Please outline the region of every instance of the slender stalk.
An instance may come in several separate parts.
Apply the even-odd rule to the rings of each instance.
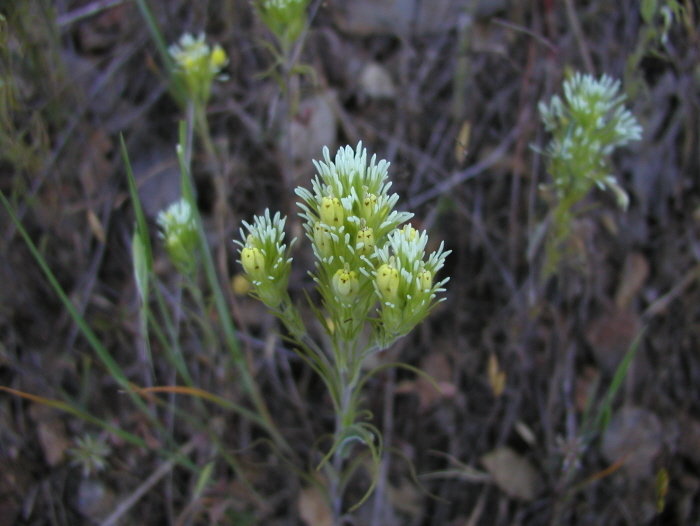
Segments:
[[[339,394],[337,402],[336,419],[334,438],[335,449],[332,460],[332,472],[330,490],[330,498],[334,519],[338,524],[343,514],[343,497],[345,480],[343,474],[343,468],[345,452],[342,442],[348,427],[352,426],[355,422],[355,391],[357,387],[361,370],[361,364],[363,353],[357,353],[356,342],[346,341],[339,339],[336,343],[336,376],[338,383],[337,390]]]
[[[225,340],[234,362],[240,373],[238,377],[242,384],[244,390],[248,395],[267,432],[271,435],[273,440],[280,448],[289,451],[290,447],[277,428],[257,385],[252,374],[250,365],[241,350],[215,267],[213,259],[206,241],[206,234],[195,206],[195,212],[196,224],[201,245],[202,261],[206,276],[211,288],[215,305],[223,327]],[[197,121],[203,123],[198,126],[206,126],[206,116],[203,109],[189,103],[187,113],[188,121],[182,134],[186,136],[180,141],[186,145],[185,156],[187,152],[187,146],[192,145],[192,140]],[[187,156],[181,160],[186,190],[191,196],[195,195],[191,176],[191,157]],[[203,141],[205,149],[209,149],[210,158],[215,159],[215,151],[207,127],[205,132],[199,135],[206,137]]]
[[[330,483],[330,498],[334,520],[334,523],[338,523],[342,515],[343,493],[342,483],[343,457],[343,448],[340,444],[335,450],[332,461],[332,472]],[[339,407],[336,413],[336,426],[334,440],[336,444],[342,438],[345,426],[349,404],[352,398],[352,394],[347,383],[347,377],[345,373],[338,374],[341,381]]]

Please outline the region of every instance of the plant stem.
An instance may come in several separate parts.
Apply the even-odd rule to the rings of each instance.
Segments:
[[[337,400],[335,433],[334,434],[334,444],[335,450],[333,454],[331,480],[329,496],[332,508],[335,524],[338,524],[343,514],[343,497],[345,481],[343,475],[343,465],[346,454],[342,441],[346,439],[345,435],[347,428],[355,424],[355,391],[357,387],[361,370],[362,353],[357,353],[356,343],[342,340],[336,342],[335,348],[336,352],[335,361],[338,399]]]

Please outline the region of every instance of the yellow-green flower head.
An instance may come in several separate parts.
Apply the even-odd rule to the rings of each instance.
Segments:
[[[164,240],[165,247],[172,262],[182,270],[192,269],[195,261],[195,251],[197,244],[197,237],[196,226],[190,204],[184,198],[173,203],[166,209],[160,212],[157,217],[157,222],[162,228],[161,236]]]
[[[442,286],[449,280],[449,277],[435,284],[433,278],[443,266],[445,258],[450,252],[444,251],[443,244],[425,260],[425,250],[428,239],[426,231],[420,233],[410,226],[400,229],[395,229],[388,237],[388,243],[375,251],[378,262],[375,283],[376,292],[381,302],[379,314],[385,331],[391,335],[398,336],[406,334],[418,323],[423,320],[439,300],[436,301],[436,294],[445,290]]]
[[[333,288],[337,298],[343,305],[350,305],[355,299],[359,289],[359,281],[355,272],[350,269],[349,264],[345,263],[344,268],[337,270],[332,279]]]
[[[228,59],[226,54],[222,47],[217,43],[213,48],[210,57],[210,69],[217,73],[228,63]]]
[[[360,217],[366,220],[371,219],[375,212],[377,208],[377,196],[374,194],[369,192],[366,186],[362,188],[365,191],[361,206]]]
[[[246,246],[241,250],[240,257],[241,263],[245,271],[252,279],[257,280],[265,279],[266,275],[266,267],[265,259],[260,249],[254,246]]]
[[[407,225],[402,226],[401,231],[406,238],[410,241],[414,240],[417,234],[417,230],[413,227],[411,225],[407,224]]]
[[[292,260],[289,256],[290,249],[283,242],[285,234],[283,229],[287,218],[281,218],[278,211],[272,219],[268,208],[262,216],[255,216],[252,225],[244,221],[242,223],[248,231],[247,236],[241,227],[241,237],[245,242],[234,240],[240,247],[240,262],[254,287],[253,291],[268,307],[277,308],[283,299],[288,283]]]
[[[425,270],[424,265],[417,275],[416,283],[417,285],[418,291],[425,292],[429,292],[432,287],[432,279],[433,277],[431,272],[429,270]]]
[[[363,225],[371,229],[377,245],[384,241],[388,233],[407,221],[412,217],[412,213],[393,210],[399,195],[389,193],[391,184],[388,180],[389,163],[383,160],[377,162],[375,155],[368,162],[366,151],[360,142],[355,150],[348,146],[340,148],[332,161],[328,148],[323,148],[324,161],[314,161],[317,172],[310,190],[300,187],[296,189],[296,194],[302,199],[298,204],[301,209],[300,215],[305,221],[304,227],[309,238],[313,241],[315,223],[320,221],[330,227],[330,233],[339,237],[334,247],[339,250],[344,246],[350,245]],[[353,251],[335,254],[338,259],[352,259],[354,255]],[[345,235],[350,235],[349,241],[345,243]]]
[[[209,97],[212,82],[219,74],[228,61],[226,54],[222,47],[218,44],[211,48],[205,41],[204,32],[196,37],[186,32],[181,38],[179,42],[170,46],[169,52],[174,62],[174,69],[173,74],[177,80],[181,82],[189,97],[199,103],[206,103]]]

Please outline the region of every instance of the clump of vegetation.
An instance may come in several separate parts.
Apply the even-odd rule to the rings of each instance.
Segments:
[[[253,286],[253,293],[280,318],[295,340],[297,352],[323,378],[332,399],[336,418],[336,426],[332,445],[322,464],[330,480],[329,499],[337,518],[341,515],[343,491],[351,475],[344,472],[344,465],[355,443],[361,443],[369,449],[376,472],[382,451],[380,431],[361,412],[361,387],[375,371],[366,372],[364,367],[369,357],[386,348],[421,322],[441,299],[436,298],[449,278],[435,280],[449,252],[440,247],[426,258],[427,234],[405,224],[414,214],[394,210],[399,195],[389,193],[388,163],[373,156],[368,165],[366,151],[359,143],[355,152],[349,147],[341,148],[332,162],[326,147],[323,161],[315,163],[318,172],[310,191],[301,187],[296,190],[306,233],[316,258],[316,270],[312,275],[326,310],[313,309],[318,321],[324,329],[327,345],[313,340],[287,290],[292,260],[289,256],[291,247],[283,243],[285,219],[276,214],[272,219],[268,210],[251,224],[244,223],[247,233],[241,230],[240,261]]]

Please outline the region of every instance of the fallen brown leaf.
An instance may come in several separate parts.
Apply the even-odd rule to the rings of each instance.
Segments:
[[[481,461],[494,480],[498,487],[511,497],[528,501],[534,500],[542,487],[542,480],[539,473],[529,460],[520,455],[507,446],[503,446],[493,450],[482,457]]]

